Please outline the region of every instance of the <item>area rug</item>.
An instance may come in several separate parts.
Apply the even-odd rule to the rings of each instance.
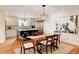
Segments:
[[[56,49],[55,51],[51,50],[54,52],[51,53],[50,49],[48,47],[48,54],[65,54],[69,53],[74,47],[70,45],[62,43],[59,45],[59,49],[58,50]],[[34,54],[33,50],[32,49],[30,50],[26,50],[26,54]],[[20,54],[20,47],[15,49],[14,50],[16,54]],[[43,53],[41,54],[46,54],[45,47],[43,46],[41,52]],[[38,52],[35,53],[38,54]]]

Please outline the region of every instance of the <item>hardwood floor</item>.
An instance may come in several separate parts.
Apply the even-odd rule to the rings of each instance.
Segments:
[[[2,47],[2,45],[0,45],[0,54],[15,54],[15,52],[14,49],[18,48],[18,47],[20,47],[19,41],[18,40],[17,41],[15,41],[15,43],[10,46],[8,46],[8,48],[6,49],[5,45],[4,47]],[[74,46],[74,48],[70,52],[68,52],[68,54],[79,54],[79,46],[73,45],[73,44],[70,44],[66,42],[62,42],[66,44]],[[4,48],[1,50],[1,48]],[[9,42],[11,42],[9,41]],[[10,40],[10,39],[9,39]]]
[[[74,48],[67,54],[79,54],[79,46],[75,45],[65,42],[62,41],[63,43],[74,46]]]
[[[75,48],[71,50],[68,54],[79,54],[79,47],[75,47]]]
[[[14,42],[13,43],[11,39],[7,39],[5,43],[1,44],[0,45],[0,54],[15,54],[15,53],[14,49],[20,47],[19,41],[18,40]],[[6,46],[6,44],[7,44],[7,45]],[[11,44],[11,45],[10,46],[10,44]]]
[[[12,49],[8,49],[6,50],[2,50],[1,49],[0,54],[15,54],[14,50]]]

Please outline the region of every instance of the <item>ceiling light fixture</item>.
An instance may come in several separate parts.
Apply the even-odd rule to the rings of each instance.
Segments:
[[[48,17],[49,16],[45,13],[45,9],[46,5],[42,5],[43,12],[42,13],[41,15],[40,13],[40,20],[38,21],[45,21]]]

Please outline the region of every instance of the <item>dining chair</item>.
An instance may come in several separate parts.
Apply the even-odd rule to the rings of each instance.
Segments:
[[[42,41],[38,43],[40,46],[40,50],[41,52],[41,47],[42,49],[41,45],[44,45],[46,48],[46,52],[48,55],[48,46],[50,46],[51,52],[52,54],[52,45],[53,47],[52,40],[53,42],[52,36],[46,36],[46,38]],[[55,51],[54,47],[53,48]]]
[[[59,40],[58,38],[59,45],[60,43],[61,32],[59,31],[54,31],[55,34],[59,35]]]
[[[24,38],[22,37],[20,40],[21,52],[20,52],[22,55],[22,51],[25,55],[25,50],[29,50],[30,51],[29,49],[33,49],[34,51],[34,53],[35,55],[36,51],[34,43],[32,40],[23,41]]]
[[[58,44],[60,41],[60,35],[58,34],[54,34],[52,37],[53,40],[52,45],[55,46],[53,47],[58,49]]]

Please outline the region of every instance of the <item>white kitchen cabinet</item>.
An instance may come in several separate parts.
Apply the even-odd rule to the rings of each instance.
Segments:
[[[18,24],[18,18],[14,16],[7,16],[6,19],[6,25],[11,26],[17,26]]]
[[[17,37],[17,33],[18,23],[18,17],[12,16],[6,16],[6,37]]]

